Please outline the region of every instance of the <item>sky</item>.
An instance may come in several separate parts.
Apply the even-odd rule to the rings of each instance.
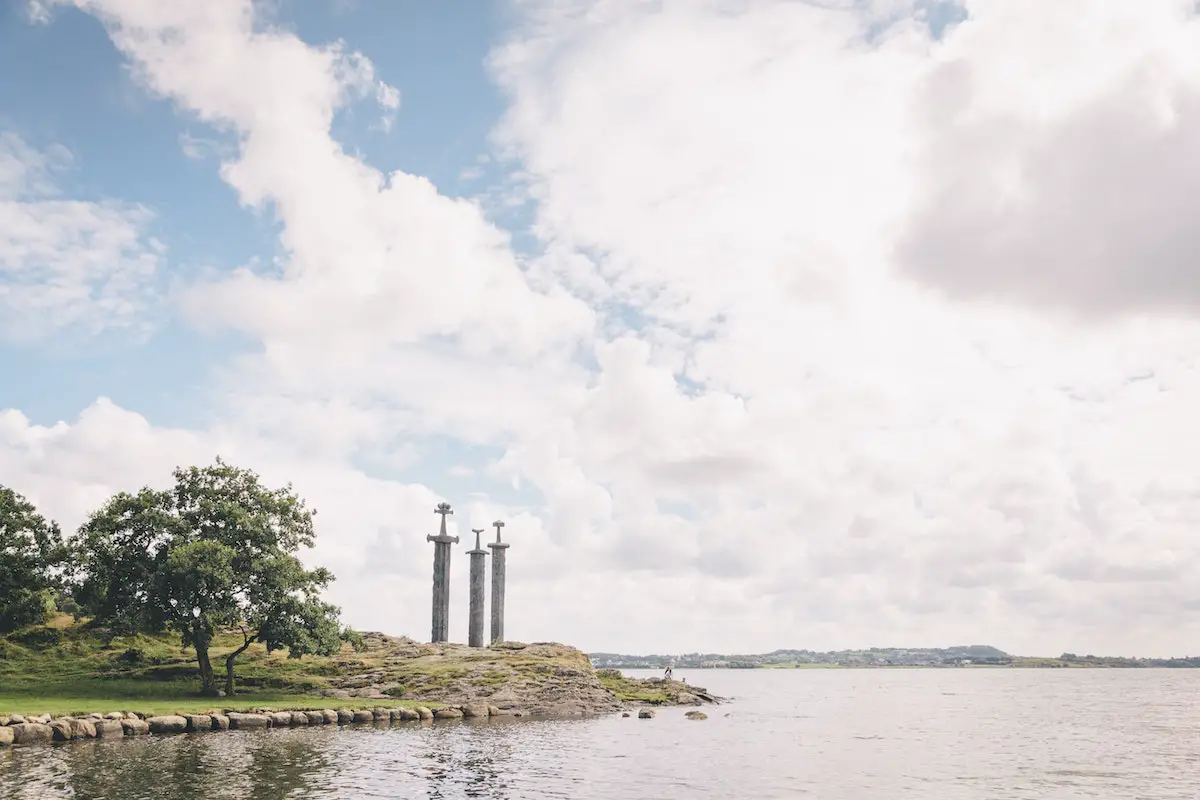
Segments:
[[[71,532],[114,492],[169,485],[174,467],[225,459],[294,489],[317,509],[317,545],[303,560],[336,573],[328,595],[355,628],[428,638],[434,505],[453,504],[451,640],[466,641],[468,531],[503,518],[509,550],[505,633],[518,641],[563,641],[593,651],[681,653],[986,643],[1020,654],[1183,655],[1200,651],[1200,233],[1194,222],[1200,178],[1200,20],[1192,0],[262,0],[15,0],[0,7],[0,339],[0,478]]]

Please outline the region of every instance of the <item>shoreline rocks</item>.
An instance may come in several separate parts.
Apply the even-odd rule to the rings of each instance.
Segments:
[[[343,726],[412,723],[427,724],[435,720],[443,721],[482,720],[500,716],[521,716],[521,711],[506,711],[480,704],[461,704],[439,707],[436,711],[427,707],[380,707],[335,710],[331,709],[262,710],[258,713],[215,711],[206,714],[148,715],[131,712],[117,712],[52,718],[48,715],[28,716],[17,714],[7,715],[0,727],[0,747],[125,736],[195,734],[228,731],[258,730],[331,725]]]

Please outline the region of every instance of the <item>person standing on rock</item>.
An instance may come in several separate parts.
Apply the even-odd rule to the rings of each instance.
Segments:
[[[672,680],[673,674],[673,669],[672,665],[668,665],[665,670],[664,676],[664,680]]]

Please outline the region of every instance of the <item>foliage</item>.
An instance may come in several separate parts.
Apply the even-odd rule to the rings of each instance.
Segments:
[[[163,492],[145,488],[136,494],[118,493],[82,526],[77,544],[79,565],[83,576],[74,596],[95,624],[108,627],[114,635],[174,630],[196,654],[204,694],[218,693],[209,651],[215,638],[222,629],[237,628],[242,643],[226,656],[225,694],[234,693],[234,663],[254,642],[262,642],[269,650],[286,648],[290,657],[337,652],[341,642],[337,608],[320,600],[320,593],[334,578],[326,569],[306,570],[295,552],[313,544],[313,514],[289,486],[274,490],[264,487],[255,473],[217,461],[213,466],[174,470],[175,488]]]
[[[0,485],[0,632],[12,631],[22,627],[43,622],[53,609],[53,594],[60,581],[60,574],[66,566],[68,553],[57,524],[44,519],[26,499],[9,488]]]

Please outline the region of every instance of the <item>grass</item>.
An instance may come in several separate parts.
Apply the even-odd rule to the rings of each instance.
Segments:
[[[597,670],[597,674],[602,684],[620,700],[627,702],[639,702],[651,704],[663,704],[671,702],[673,695],[687,688],[683,685],[673,681],[663,681],[654,685],[652,689],[643,682],[625,677],[620,671],[611,669]],[[676,686],[680,688],[674,692],[669,692]]]
[[[232,697],[213,698],[199,695],[198,669],[193,651],[185,650],[174,635],[108,637],[60,614],[47,624],[0,637],[0,713],[82,713],[132,710],[145,713],[198,712],[214,709],[250,710],[255,708],[314,709],[373,706],[392,707],[436,704],[397,699],[379,700],[325,697],[318,693],[329,685],[329,677],[364,668],[363,660],[348,645],[337,656],[290,659],[283,653],[267,654],[265,647],[256,644],[240,657],[235,670],[237,693]],[[223,678],[224,656],[240,644],[239,634],[219,636],[211,651],[211,659]]]

